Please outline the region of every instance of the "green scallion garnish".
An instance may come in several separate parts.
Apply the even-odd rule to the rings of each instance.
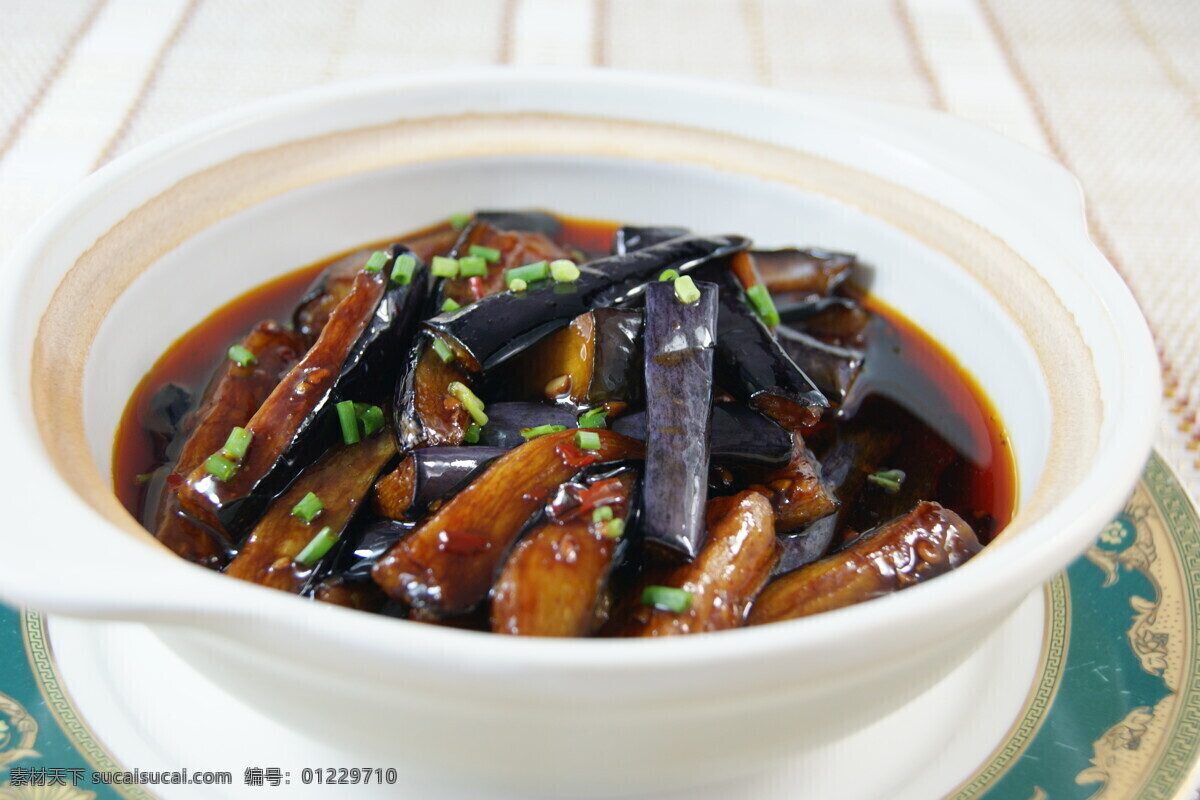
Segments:
[[[207,473],[211,475],[219,481],[224,482],[228,481],[235,473],[237,469],[236,464],[219,453],[215,453],[207,458],[205,462],[205,469]]]
[[[599,449],[601,445],[601,441],[599,435],[595,432],[591,430],[579,430],[575,435],[574,439],[576,446],[582,449],[591,450]]]
[[[451,298],[447,298],[443,303],[441,307],[441,312],[451,312],[462,308],[460,304]]]
[[[396,258],[393,267],[390,277],[391,281],[400,285],[410,285],[416,265],[416,261],[415,257],[409,254],[402,254]]]
[[[371,436],[382,428],[384,424],[384,415],[382,410],[379,406],[373,405],[367,405],[365,408],[360,410],[357,415],[359,420],[362,424],[363,432],[366,436]]]
[[[469,248],[469,254],[473,256],[478,256],[490,262],[498,262],[502,253],[498,249],[477,245],[471,245]]]
[[[559,259],[550,262],[549,267],[550,275],[553,280],[557,282],[569,282],[577,280],[580,276],[580,271],[573,261],[566,259]]]
[[[375,251],[368,259],[364,266],[364,270],[371,273],[379,273],[388,260],[388,255],[382,251]]]
[[[780,317],[769,291],[766,286],[759,284],[746,289],[746,295],[757,315],[769,326],[774,327],[780,323]]]
[[[450,278],[458,277],[459,269],[458,260],[442,256],[433,256],[430,267],[431,272],[435,277]]]
[[[439,337],[434,337],[432,341],[432,347],[441,360],[445,363],[451,362],[454,358],[454,354],[451,348]]]
[[[447,388],[448,393],[460,401],[476,424],[483,426],[487,424],[488,418],[484,410],[484,403],[463,383],[455,381],[449,384]]]
[[[223,456],[234,461],[239,461],[244,457],[253,438],[253,434],[249,431],[242,427],[235,426],[231,431],[221,452]]]
[[[602,506],[594,509],[592,515],[592,520],[595,522],[601,522],[613,519],[613,509],[609,506]]]
[[[613,539],[620,538],[624,531],[625,521],[619,518],[608,520],[603,529],[603,535],[607,538]]]
[[[680,273],[676,270],[670,268],[663,271],[658,277],[658,282],[673,281],[679,277],[680,277]]]
[[[547,434],[554,433],[566,430],[566,426],[554,424],[547,424],[543,425],[521,429],[520,433],[527,441]]]
[[[309,492],[292,508],[291,514],[303,520],[307,523],[311,523],[314,518],[323,511],[324,507],[318,496],[314,492]]]
[[[651,605],[660,610],[681,613],[687,611],[691,606],[693,598],[692,594],[688,591],[676,588],[656,585],[649,585],[643,591],[641,599],[643,604]]]
[[[457,213],[451,215],[448,220],[451,227],[455,230],[462,230],[471,220],[473,215],[468,213]]]
[[[471,255],[460,258],[458,262],[461,276],[466,277],[487,276],[487,264],[483,256]]]
[[[591,409],[578,417],[578,427],[582,429],[586,428],[601,429],[606,428],[606,422],[607,410],[603,408]]]
[[[229,358],[240,366],[243,367],[254,365],[257,361],[255,355],[247,348],[240,344],[235,344],[228,349],[227,353]]]
[[[512,282],[516,280],[521,280],[527,283],[546,279],[549,274],[549,269],[548,262],[544,260],[511,269],[505,271],[505,282],[511,286]]]
[[[324,526],[310,541],[295,558],[295,562],[307,567],[311,566],[327,554],[340,537],[328,526]]]
[[[524,292],[528,286],[527,282],[524,279],[516,278],[508,282],[509,290],[516,292]]]
[[[357,413],[353,401],[347,400],[337,403],[335,407],[343,438],[344,444],[354,444],[360,441],[360,437]]]
[[[898,491],[906,475],[904,471],[897,469],[878,471],[867,476],[867,481],[879,486],[889,493],[894,494]]]
[[[686,274],[673,280],[675,294],[680,303],[689,304],[697,302],[700,298],[701,294],[691,277]]]
[[[473,422],[467,429],[464,434],[464,442],[471,444],[475,444],[479,442],[481,434],[481,426]]]

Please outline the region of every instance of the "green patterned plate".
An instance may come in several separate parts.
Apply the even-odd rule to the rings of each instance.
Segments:
[[[1045,587],[1046,617],[1038,675],[1010,730],[994,750],[948,797],[994,800],[1151,800],[1192,797],[1200,746],[1200,524],[1194,504],[1158,454],[1152,457],[1132,498],[1087,553]],[[49,648],[44,618],[32,612],[0,607],[0,800],[85,800],[117,798],[144,800],[157,796],[141,786],[108,786],[91,782],[98,772],[124,770],[103,743],[104,719],[90,720],[101,730],[98,737],[75,708]],[[212,795],[261,797],[272,789],[246,785],[245,765],[227,765],[236,784]],[[364,798],[377,794],[357,786],[343,793]],[[156,795],[172,797],[171,787],[153,786]],[[33,785],[51,778],[61,779],[56,785]]]

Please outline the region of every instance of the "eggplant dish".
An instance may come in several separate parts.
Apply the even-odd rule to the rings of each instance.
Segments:
[[[423,623],[533,636],[660,636],[711,631],[795,618],[884,596],[959,566],[995,537],[1014,512],[1015,476],[1005,434],[985,398],[939,347],[867,291],[869,274],[852,255],[813,249],[758,249],[746,236],[697,234],[682,228],[622,226],[531,211],[480,211],[299,270],[245,295],[211,316],[168,350],[134,392],[117,435],[113,475],[121,501],[168,549],[200,566],[296,595]]]

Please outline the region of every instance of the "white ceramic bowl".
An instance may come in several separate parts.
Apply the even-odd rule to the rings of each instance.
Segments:
[[[1127,289],[1087,239],[1077,185],[1059,166],[995,135],[935,114],[851,101],[610,72],[557,73],[487,71],[358,83],[279,98],[202,123],[118,161],[89,179],[33,231],[9,265],[0,415],[8,424],[6,456],[0,463],[9,521],[0,533],[0,595],[49,612],[144,622],[187,659],[256,708],[343,746],[366,763],[397,763],[484,784],[553,794],[638,791],[697,783],[759,768],[772,758],[833,741],[894,709],[952,669],[1029,593],[1078,554],[1121,505],[1147,457],[1159,403],[1157,362],[1147,328]],[[669,641],[530,641],[406,623],[307,602],[202,570],[168,554],[118,505],[109,487],[113,433],[129,393],[166,345],[218,305],[283,270],[474,207],[532,207],[579,215],[750,234],[763,244],[814,244],[858,253],[878,268],[874,290],[940,340],[978,380],[1002,415],[1019,468],[1021,510],[1001,538],[965,568],[890,598],[795,622]]]

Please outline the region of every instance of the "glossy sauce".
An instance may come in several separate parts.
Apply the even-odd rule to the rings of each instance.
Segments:
[[[835,421],[829,415],[808,437],[809,446],[822,458],[842,434],[864,429],[887,430],[898,436],[898,443],[880,468],[905,470],[914,492],[922,479],[927,487],[918,499],[937,500],[972,524],[982,542],[990,541],[1013,516],[1017,485],[1012,453],[998,416],[975,382],[939,346],[894,310],[872,297],[853,289],[848,292],[874,314],[868,326],[865,366]],[[133,392],[116,434],[113,465],[114,488],[123,505],[150,530],[156,529],[156,520],[147,518],[155,509],[165,470],[154,471],[173,456],[153,433],[152,399],[161,388],[172,383],[189,389],[198,401],[214,369],[230,346],[261,319],[288,320],[305,289],[326,265],[346,254],[294,271],[248,292],[214,312],[168,348]],[[845,518],[845,526],[859,532],[908,509],[899,507],[912,493],[903,489],[894,495],[870,485],[859,494]],[[558,242],[592,256],[607,254],[616,224],[564,218]]]

